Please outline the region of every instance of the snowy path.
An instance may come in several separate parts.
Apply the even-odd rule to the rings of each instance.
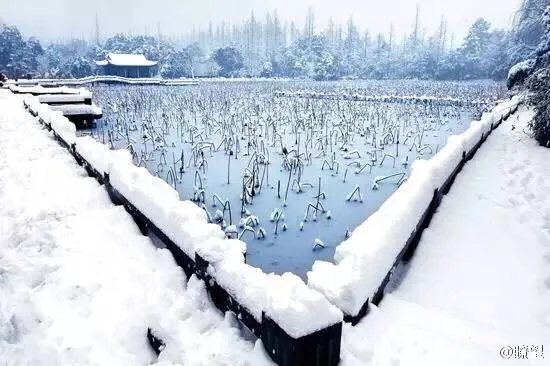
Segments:
[[[385,298],[381,304],[355,328],[347,326],[344,332],[343,356],[347,365],[532,365],[549,365],[550,354],[550,150],[539,147],[523,131],[533,113],[523,108],[494,132],[458,177],[450,192],[444,199],[430,226],[424,233],[416,253],[400,286]],[[528,360],[502,359],[499,350],[505,346],[538,345],[544,344],[545,359],[535,359],[532,352]]]
[[[23,109],[19,99],[0,89],[0,365],[147,365],[157,361],[146,340],[147,326],[157,329],[168,345],[160,358],[162,365],[177,363],[188,365],[261,365],[261,352],[254,349],[254,345],[241,338],[233,320],[220,315],[210,303],[201,282],[192,277],[186,285],[183,272],[178,268],[167,251],[154,248],[147,237],[142,236],[125,210],[111,204],[104,189],[77,166],[72,157],[51,138]]]

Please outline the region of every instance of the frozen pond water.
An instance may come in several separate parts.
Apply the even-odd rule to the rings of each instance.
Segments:
[[[220,82],[206,81],[197,86],[180,87],[160,86],[97,86],[93,88],[95,103],[103,107],[104,117],[94,130],[84,132],[115,148],[128,148],[133,152],[135,161],[174,186],[183,199],[192,199],[208,210],[212,220],[226,227],[229,235],[233,232],[248,243],[247,262],[268,272],[293,272],[303,277],[316,259],[332,261],[335,247],[356,227],[378,208],[406,177],[413,160],[429,158],[443,146],[448,136],[464,131],[472,120],[505,93],[502,85],[488,81],[455,83],[411,81],[357,81],[335,82],[274,81]],[[453,101],[364,101],[339,96],[423,96],[460,99]],[[316,99],[294,92],[317,92]]]

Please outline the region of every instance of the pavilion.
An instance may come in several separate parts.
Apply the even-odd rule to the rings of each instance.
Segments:
[[[96,61],[96,65],[101,69],[100,75],[117,76],[131,78],[148,78],[156,76],[158,62],[149,60],[142,54],[132,54],[108,53],[104,61]]]

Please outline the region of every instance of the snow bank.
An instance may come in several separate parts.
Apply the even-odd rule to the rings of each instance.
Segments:
[[[510,100],[502,103],[496,106],[492,112],[497,120],[501,118],[506,118],[510,115],[511,111],[515,109],[518,105],[520,100],[520,96],[515,96]]]
[[[30,112],[37,113],[38,111],[38,107],[39,109],[40,104],[37,98],[32,96],[24,96],[22,99],[24,106],[28,108]]]
[[[483,135],[487,136],[495,125],[502,119],[508,118],[514,108],[518,106],[520,100],[519,96],[515,96],[509,100],[501,102],[491,110],[491,112],[483,114],[480,121],[472,121],[470,127],[464,133],[460,135],[464,146],[464,152],[469,153],[472,149],[480,140]]]
[[[487,136],[502,118],[507,118],[513,109],[518,105],[520,98],[516,96],[510,100],[502,102],[495,107],[489,112],[484,113],[479,121],[472,121],[469,128],[463,133],[457,136],[449,136],[447,143],[437,154],[430,159],[435,166],[436,172],[436,187],[441,187],[460,162],[463,153],[468,154],[472,149],[480,140],[482,136]]]
[[[410,177],[394,194],[389,197],[375,214],[373,220],[368,220],[355,229],[350,238],[337,247],[334,256],[337,264],[350,254],[361,252],[365,254],[380,256],[382,250],[387,250],[390,244],[394,248],[391,252],[398,252],[416,227],[419,218],[427,208],[432,200],[435,187],[434,180],[434,168],[430,161],[418,160],[413,163]]]
[[[76,142],[76,126],[63,114],[72,115],[71,111],[75,112],[88,110],[94,114],[101,113],[101,109],[95,106],[85,105],[50,106],[45,104],[41,104],[38,97],[28,95],[23,97],[23,103],[32,113],[42,119],[46,123],[51,126],[55,133],[61,137],[69,146]]]
[[[124,182],[130,184],[131,190],[125,194],[126,198],[137,208],[151,220],[157,227],[161,227],[165,226],[165,220],[167,220],[170,206],[180,199],[177,192],[164,181],[157,177],[150,175],[146,168],[132,166],[133,171],[129,175],[134,178],[133,182]],[[117,172],[110,172],[111,176],[115,177]],[[113,180],[113,186],[117,189],[116,185]]]
[[[495,115],[494,114],[490,112],[485,112],[487,113],[483,113],[481,118],[480,121],[483,129],[483,133],[486,134],[490,133],[490,132],[494,126],[495,119]]]
[[[509,114],[519,104],[519,98],[515,96],[512,100],[501,103],[489,113],[483,115],[481,121],[473,121],[468,129],[461,135],[449,137],[447,145],[428,161],[415,161],[412,166],[411,174],[407,181],[383,203],[379,210],[372,215],[362,224],[354,230],[351,236],[337,247],[334,256],[335,264],[318,260],[307,274],[309,286],[325,295],[329,300],[346,314],[354,316],[358,314],[364,303],[376,293],[386,276],[392,269],[395,261],[410,237],[416,230],[422,216],[430,206],[436,189],[441,187],[461,162],[464,153],[469,153],[480,140],[490,132],[492,124]]]
[[[163,224],[165,225],[161,229],[170,239],[190,257],[193,258],[195,254],[195,243],[197,239],[192,235],[201,232],[201,226],[206,225],[207,217],[205,211],[198,207],[191,201],[179,201],[174,203],[171,207],[167,209],[168,219]],[[189,230],[190,226],[194,228],[194,230]]]
[[[178,192],[162,179],[153,176],[144,168],[133,165],[130,154],[126,151],[119,153],[117,157],[112,158],[109,170],[110,183],[140,211],[189,256],[193,259],[196,252],[210,262],[216,262],[226,257],[239,257],[244,261],[243,255],[246,251],[246,245],[240,241],[224,240],[225,234],[218,225],[208,223],[205,212],[190,201],[183,202],[179,200]]]

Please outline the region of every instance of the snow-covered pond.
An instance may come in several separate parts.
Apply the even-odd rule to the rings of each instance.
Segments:
[[[204,82],[197,86],[93,86],[94,102],[103,108],[104,118],[94,130],[85,132],[113,147],[131,149],[136,162],[173,185],[184,199],[192,199],[209,211],[212,220],[227,228],[228,235],[236,235],[248,243],[247,262],[268,272],[293,272],[303,277],[316,259],[332,261],[335,247],[345,240],[347,234],[373,213],[406,177],[413,160],[430,158],[444,145],[449,135],[460,133],[495,100],[506,95],[503,85],[489,81],[461,82],[387,81],[348,81],[338,82],[270,81],[225,82]],[[446,102],[409,100],[405,102],[363,101],[335,97],[335,95],[430,97],[445,98]],[[316,98],[304,97],[304,93],[318,93]]]

